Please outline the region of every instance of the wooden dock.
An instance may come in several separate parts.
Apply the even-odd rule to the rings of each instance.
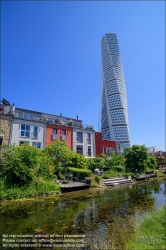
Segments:
[[[82,182],[69,182],[67,183],[60,183],[61,191],[63,192],[67,192],[81,190],[90,188],[90,185],[88,184],[86,184]]]
[[[121,177],[117,178],[103,179],[102,182],[107,186],[114,186],[121,185],[124,184],[122,185],[127,184],[131,184],[133,181],[131,179],[123,178],[125,177]]]
[[[137,181],[148,180],[152,178],[157,178],[157,174],[153,173],[152,174],[148,174],[145,176],[137,176],[136,179]]]
[[[146,176],[137,176],[136,179],[137,181],[141,181],[146,179]]]

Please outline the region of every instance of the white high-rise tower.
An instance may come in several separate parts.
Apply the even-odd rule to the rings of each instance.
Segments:
[[[110,33],[106,33],[103,37],[101,41],[102,62],[103,78],[102,82],[101,105],[100,115],[101,123],[101,131],[104,139],[115,140],[125,147],[130,147],[130,140],[129,127],[128,116],[127,103],[125,82],[122,63],[116,34]]]

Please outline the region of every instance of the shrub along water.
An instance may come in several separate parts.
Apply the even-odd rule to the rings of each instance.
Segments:
[[[47,194],[59,191],[60,187],[54,183],[56,176],[54,173],[54,167],[52,159],[49,154],[46,154],[46,152],[35,147],[27,145],[22,145],[20,146],[12,146],[8,149],[2,150],[1,155],[1,166],[0,185],[1,187],[0,200],[9,199],[14,199],[19,198],[30,197],[42,194]]]
[[[92,171],[87,169],[83,169],[77,168],[69,167],[67,168],[68,172],[72,172],[74,177],[77,177],[75,176],[79,175],[79,179],[85,179],[83,178],[92,176]]]
[[[32,197],[41,195],[46,194],[50,194],[55,193],[60,191],[60,189],[59,185],[47,180],[42,180],[41,178],[37,181],[35,181],[28,185],[26,185],[23,187],[14,186],[9,188],[5,188],[5,187],[1,190],[0,197],[1,200],[7,200],[23,198]],[[2,183],[1,184],[2,186]]]
[[[125,152],[123,156],[110,152],[110,157],[107,158],[103,153],[95,158],[87,159],[82,155],[75,153],[66,147],[65,143],[57,140],[48,145],[42,150],[32,146],[26,145],[16,146],[12,146],[9,148],[2,146],[0,148],[0,167],[1,197],[5,198],[12,197],[14,198],[19,196],[26,197],[36,195],[37,193],[50,192],[57,190],[57,186],[53,182],[57,177],[59,178],[66,175],[67,171],[72,171],[75,177],[79,173],[79,178],[83,179],[86,177],[91,176],[96,168],[105,172],[102,177],[108,178],[113,177],[130,175],[134,176],[136,167],[139,173],[148,169],[155,169],[156,162],[154,158],[147,155],[147,147],[135,145],[131,148],[125,149]],[[36,179],[40,180],[40,184],[36,184]],[[92,178],[95,186],[97,181]],[[126,171],[130,171],[127,175]],[[40,192],[39,190],[46,190]]]

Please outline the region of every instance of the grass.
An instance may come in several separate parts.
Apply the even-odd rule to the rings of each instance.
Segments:
[[[105,235],[96,232],[92,242],[91,238],[89,243],[91,246],[91,250],[96,250],[100,249],[107,250],[162,250],[166,249],[166,206],[163,206],[161,209],[145,215],[139,225],[133,216],[130,216],[116,217],[116,222],[106,224],[108,228],[107,230],[107,234]]]
[[[145,215],[139,226],[137,227],[136,234],[132,240],[127,244],[127,250],[140,250],[144,249],[149,250],[153,249],[154,250],[162,250],[166,249],[166,206],[164,205],[160,210],[152,212],[152,213]]]
[[[35,180],[30,184],[21,188],[16,186],[11,188],[5,188],[5,187],[1,181],[0,185],[1,187],[0,196],[0,200],[9,200],[22,198],[33,197],[41,195],[46,195],[58,192],[60,191],[60,187],[52,181],[50,180],[44,180],[41,178],[36,180]]]
[[[136,225],[135,218],[132,216],[124,215],[123,219],[121,216],[116,217],[116,221],[110,222],[107,223],[107,230],[106,232],[101,234],[101,232],[95,231],[95,233],[93,236],[93,240],[92,238],[88,240],[87,244],[91,246],[90,250],[125,250],[125,246],[126,242],[130,239],[135,232],[135,223]]]

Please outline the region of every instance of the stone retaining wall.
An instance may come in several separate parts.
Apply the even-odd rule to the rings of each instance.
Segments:
[[[8,115],[6,115],[0,114],[0,137],[4,138],[3,139],[2,144],[4,144],[9,145],[10,133],[11,126],[12,122],[12,116]]]

